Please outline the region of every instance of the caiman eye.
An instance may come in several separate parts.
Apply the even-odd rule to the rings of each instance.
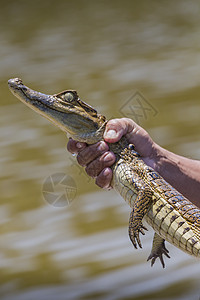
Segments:
[[[63,95],[64,100],[68,102],[72,102],[75,98],[74,94],[70,92],[67,92],[67,93]]]

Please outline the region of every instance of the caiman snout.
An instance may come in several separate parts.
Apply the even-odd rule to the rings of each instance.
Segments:
[[[9,80],[8,81],[8,85],[12,93],[19,99],[28,106],[38,113],[45,117],[55,125],[75,139],[79,141],[90,143],[90,144],[95,143],[103,138],[103,133],[105,128],[106,122],[106,118],[103,116],[97,113],[97,111],[89,105],[82,101],[78,96],[76,91],[72,90],[66,90],[57,94],[51,95],[44,94],[33,90],[23,84],[22,80],[19,78],[14,78]]]
[[[21,79],[19,78],[12,78],[14,79],[9,79],[8,82],[9,87],[13,87],[20,84],[23,84]]]

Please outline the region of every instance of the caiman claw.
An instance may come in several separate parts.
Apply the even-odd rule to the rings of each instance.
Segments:
[[[170,252],[166,249],[165,244],[165,240],[160,237],[159,237],[156,233],[154,237],[153,246],[151,252],[147,260],[147,261],[151,260],[151,266],[153,266],[157,258],[159,258],[161,263],[163,267],[164,268],[165,268],[165,264],[164,262],[163,255],[167,256],[169,259],[170,257],[168,253]]]
[[[143,231],[148,229],[141,223],[138,224],[133,226],[133,224],[131,221],[129,224],[129,235],[130,239],[133,244],[133,245],[137,250],[137,243],[141,249],[142,247],[142,245],[140,240],[139,233],[143,234],[141,235],[145,235],[145,232]]]

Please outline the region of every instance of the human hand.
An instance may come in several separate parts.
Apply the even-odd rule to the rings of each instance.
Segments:
[[[127,118],[122,118],[120,119],[113,119],[108,121],[104,134],[104,140],[92,145],[88,145],[85,143],[81,143],[70,139],[68,143],[67,148],[69,152],[77,154],[77,160],[80,165],[84,167],[88,175],[96,179],[96,183],[99,187],[106,188],[111,188],[112,172],[111,167],[115,161],[115,155],[110,151],[107,143],[114,143],[120,140],[123,135],[125,135],[130,144],[134,144],[136,150],[140,155],[146,164],[154,168],[156,155],[156,145],[150,137],[148,133],[141,127],[132,120]]]

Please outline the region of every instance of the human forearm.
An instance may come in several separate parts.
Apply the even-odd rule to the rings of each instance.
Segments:
[[[169,183],[181,193],[199,207],[200,207],[200,161],[190,159],[180,156],[168,151],[157,145],[156,146],[156,150],[155,163],[154,167],[157,172]]]

